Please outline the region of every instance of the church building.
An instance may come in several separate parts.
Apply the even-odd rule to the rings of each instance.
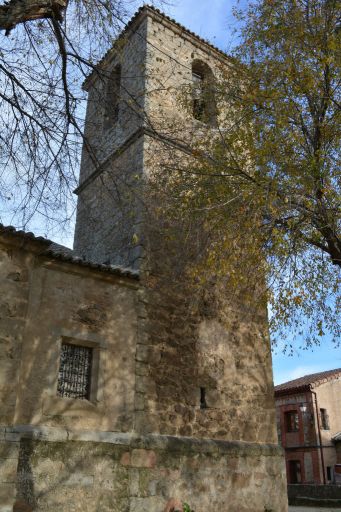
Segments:
[[[176,512],[186,502],[194,512],[287,512],[285,463],[277,439],[271,357],[266,304],[245,307],[242,300],[232,299],[227,288],[213,274],[202,292],[191,277],[192,249],[200,243],[200,226],[188,233],[177,219],[167,217],[167,195],[173,186],[171,174],[166,180],[164,170],[191,158],[187,143],[204,134],[217,134],[222,106],[213,97],[214,80],[234,66],[227,55],[151,6],[144,6],[135,14],[113,46],[84,83],[88,98],[79,186],[74,249],[68,249],[46,239],[8,227],[0,226],[0,512],[24,511],[59,512]],[[191,87],[192,109],[183,106],[182,96]]]

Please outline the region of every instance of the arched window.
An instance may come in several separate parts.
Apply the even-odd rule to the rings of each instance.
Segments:
[[[217,115],[214,91],[214,76],[212,71],[207,64],[199,60],[195,60],[192,64],[193,99],[193,117],[196,119],[212,126],[217,126]]]
[[[116,122],[118,118],[119,104],[120,87],[121,77],[121,65],[116,65],[108,78],[106,86],[105,105],[104,130],[108,130],[113,127]]]

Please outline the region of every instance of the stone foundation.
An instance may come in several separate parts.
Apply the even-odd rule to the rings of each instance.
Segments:
[[[20,427],[13,429],[3,429],[1,450],[2,464],[9,466],[7,481],[1,483],[1,497],[8,495],[0,511],[44,511],[64,512],[68,511],[101,512],[163,512],[172,498],[188,503],[197,512],[211,511],[222,512],[286,512],[287,505],[284,501],[286,482],[281,449],[275,445],[234,442],[155,435],[142,436],[107,432],[69,432],[63,429]],[[14,490],[16,459],[18,464],[15,505],[11,508]]]

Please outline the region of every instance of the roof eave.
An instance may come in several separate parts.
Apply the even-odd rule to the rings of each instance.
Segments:
[[[98,63],[93,71],[86,78],[81,86],[87,92],[96,75],[96,70],[98,73],[100,69],[104,69],[108,63],[118,44],[131,32],[137,29],[144,19],[148,16],[152,17],[163,23],[167,23],[172,26],[177,28],[182,34],[187,34],[191,39],[196,40],[199,45],[216,54],[219,58],[232,64],[235,60],[234,58],[228,55],[208,41],[202,38],[172,18],[171,18],[163,13],[158,9],[149,5],[144,5],[136,12],[127,24],[112,46]]]
[[[304,392],[311,391],[311,385],[309,384],[310,385],[305,385],[299,386],[292,388],[288,388],[277,390],[275,390],[275,397],[278,397],[286,395],[292,395]]]
[[[39,236],[35,236],[34,233],[17,230],[12,226],[5,226],[0,223],[0,242],[7,245],[28,251],[37,256],[48,260],[52,260],[60,263],[69,264],[97,272],[115,275],[122,278],[126,278],[135,280],[139,280],[139,272],[133,269],[116,266],[97,263],[86,260],[73,255],[66,255],[59,253],[53,252],[52,248],[54,242],[46,238]]]

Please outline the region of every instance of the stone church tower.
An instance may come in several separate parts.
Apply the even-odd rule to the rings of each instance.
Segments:
[[[248,495],[249,503],[234,505],[231,496],[218,487],[211,481],[205,491],[206,497],[189,492],[188,497],[196,510],[203,510],[201,503],[215,502],[214,510],[285,510],[284,497],[277,494],[279,480],[274,487],[272,472],[280,469],[281,463],[267,451],[276,441],[271,362],[265,307],[256,314],[229,302],[217,285],[194,312],[185,292],[191,293],[190,285],[184,281],[183,268],[186,264],[186,247],[180,225],[175,229],[177,241],[169,243],[162,236],[163,222],[148,212],[149,195],[143,193],[151,181],[161,179],[163,168],[171,158],[186,158],[186,153],[178,142],[195,137],[196,131],[205,134],[214,129],[219,120],[210,105],[200,105],[200,88],[208,76],[217,76],[232,65],[225,54],[155,9],[145,6],[131,21],[115,46],[102,60],[102,74],[93,73],[85,82],[89,97],[85,132],[92,154],[84,148],[78,193],[78,208],[74,248],[79,255],[89,259],[139,269],[142,288],[139,293],[139,332],[136,356],[135,429],[142,434],[186,436],[186,443],[195,442],[200,453],[200,438],[242,442],[234,448],[241,451],[237,464],[238,470],[230,482]],[[179,90],[191,86],[199,88],[199,96],[194,93],[193,118],[179,107]],[[266,466],[273,468],[257,482],[262,456],[266,454]],[[254,467],[254,472],[244,474],[244,464]],[[229,456],[220,452],[219,457],[223,466]],[[204,469],[209,473],[209,465],[201,455]],[[262,498],[254,496],[262,489]],[[244,458],[246,451],[253,461]],[[184,486],[193,485],[187,480]]]
[[[199,134],[214,132],[220,117],[215,105],[201,95],[206,85],[232,64],[225,54],[152,7],[142,7],[84,85],[89,94],[79,187],[74,252],[69,252],[54,243],[0,228],[0,255],[10,296],[26,304],[21,317],[12,316],[5,337],[15,358],[5,363],[13,374],[3,394],[6,405],[0,418],[3,440],[0,457],[18,475],[0,485],[0,495],[12,492],[1,512],[16,510],[110,512],[171,512],[178,502],[188,502],[195,512],[287,512],[285,469],[282,453],[277,444],[270,349],[265,305],[250,310],[240,300],[232,299],[214,275],[203,291],[196,288],[190,278],[194,244],[200,239],[200,225],[188,233],[177,219],[167,217],[164,208],[173,178],[164,171],[189,158],[185,145]],[[192,112],[179,108],[182,91],[190,86],[194,90]],[[20,279],[27,283],[19,291]]]

